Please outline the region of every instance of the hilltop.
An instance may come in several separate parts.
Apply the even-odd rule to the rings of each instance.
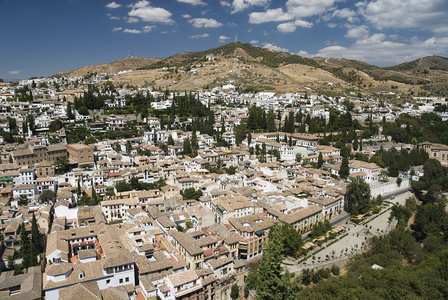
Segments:
[[[219,47],[199,52],[184,52],[165,58],[151,58],[129,57],[111,63],[94,66],[88,66],[59,74],[67,76],[83,76],[95,73],[114,73],[131,69],[135,72],[112,76],[111,81],[119,83],[126,83],[138,86],[152,86],[156,88],[187,90],[197,89],[225,84],[230,82],[244,89],[269,90],[281,92],[293,92],[301,90],[313,89],[322,91],[331,90],[337,93],[349,90],[362,93],[397,92],[410,95],[427,95],[444,96],[447,91],[445,82],[448,75],[448,58],[435,56],[422,58],[418,60],[386,68],[376,66],[360,61],[346,59],[324,58],[306,58],[292,54],[258,47],[245,43],[230,43]]]
[[[102,73],[116,73],[127,70],[136,69],[146,65],[154,63],[161,59],[155,58],[144,58],[132,56],[130,57],[126,57],[122,59],[109,63],[102,64],[98,65],[90,65],[68,71],[60,72],[59,71],[58,75],[65,76],[85,76],[89,74]]]

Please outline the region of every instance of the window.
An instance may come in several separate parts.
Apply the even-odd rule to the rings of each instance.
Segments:
[[[120,278],[119,281],[119,283],[123,283],[123,278]]]
[[[111,281],[112,280],[108,279],[106,280],[106,284],[108,284],[109,285]]]
[[[80,272],[79,275],[79,279],[83,279],[85,276],[84,272]]]
[[[129,282],[129,277],[126,277],[125,280],[127,282]]]

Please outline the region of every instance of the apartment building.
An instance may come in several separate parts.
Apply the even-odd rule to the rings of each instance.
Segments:
[[[277,222],[268,218],[262,215],[257,213],[252,215],[238,218],[230,218],[229,221],[230,225],[235,229],[235,233],[239,241],[238,257],[241,259],[248,259],[260,254],[262,254],[263,246],[267,241],[270,228]]]
[[[71,144],[67,145],[67,151],[70,161],[74,162],[78,164],[78,166],[86,165],[95,163],[94,162],[94,156],[93,147],[88,145],[80,144],[82,143],[79,143],[75,144]]]
[[[67,155],[67,146],[62,144],[57,145],[41,146],[30,145],[26,148],[18,150],[12,151],[10,155],[13,163],[14,163],[20,166],[33,166],[44,161],[48,161],[49,163],[53,164],[56,157],[65,156]]]

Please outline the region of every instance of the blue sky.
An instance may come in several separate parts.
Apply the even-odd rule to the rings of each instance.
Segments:
[[[32,76],[47,76],[86,65],[106,63],[120,59],[129,55],[144,57],[167,57],[184,51],[201,51],[235,41],[236,33],[238,41],[272,49],[307,56],[341,57],[360,60],[380,66],[389,66],[431,55],[448,56],[448,0],[375,0],[371,1],[305,0],[144,0],[137,1],[121,0],[110,1],[94,0],[0,0],[0,25],[3,30],[0,49],[0,78],[28,78]]]

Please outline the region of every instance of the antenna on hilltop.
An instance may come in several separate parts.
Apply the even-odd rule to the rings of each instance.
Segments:
[[[238,40],[237,33],[235,33],[235,42],[234,40],[235,43],[239,41]]]

